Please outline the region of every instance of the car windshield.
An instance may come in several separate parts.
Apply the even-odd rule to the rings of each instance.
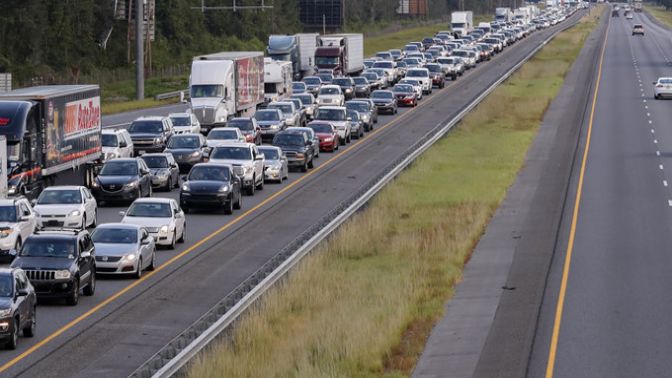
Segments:
[[[405,79],[405,80],[400,81],[400,84],[408,84],[414,86],[418,86],[421,84],[416,80]]]
[[[348,86],[352,85],[352,83],[350,79],[348,78],[335,78],[332,82],[332,84],[342,86]]]
[[[294,82],[296,83],[292,83],[292,90],[295,91],[301,91],[305,90],[306,86],[305,83],[301,82]]]
[[[396,92],[406,93],[407,92],[413,92],[414,90],[412,86],[407,84],[398,84],[393,87],[393,91]]]
[[[254,116],[256,120],[261,121],[275,121],[280,120],[280,115],[275,111],[257,111]]]
[[[389,99],[393,98],[393,93],[385,91],[376,91],[372,93],[371,97],[374,98],[385,99]]]
[[[463,50],[456,50],[452,52],[453,55],[461,57],[466,57],[468,56],[468,52]]]
[[[150,168],[158,169],[159,168],[168,168],[169,166],[167,157],[163,156],[142,156],[141,158],[145,161],[146,165]]]
[[[331,87],[324,87],[320,89],[319,94],[320,95],[336,95],[340,94],[340,90],[339,88]]]
[[[314,123],[307,125],[316,133],[329,133],[327,134],[333,133],[333,129],[331,125],[324,123]]]
[[[378,80],[379,76],[375,73],[365,73],[361,75],[368,80],[374,81]]]
[[[333,75],[331,74],[321,74],[317,75],[321,80],[322,83],[330,83],[333,79]]]
[[[99,173],[100,176],[133,176],[138,174],[138,169],[137,164],[133,161],[125,161],[121,162],[112,160],[113,161],[106,162]]]
[[[287,104],[271,104],[270,103],[269,108],[274,109],[278,109],[282,111],[284,113],[292,113],[293,110],[291,105]]]
[[[79,190],[44,190],[38,198],[37,203],[42,205],[59,204],[78,204],[82,203],[81,195]]]
[[[361,112],[368,112],[369,110],[369,105],[365,102],[357,101],[353,101],[355,102],[347,102],[346,104],[346,108],[350,110],[355,110]]]
[[[359,121],[359,113],[355,110],[349,110],[347,111],[347,115],[351,120],[352,121]]]
[[[171,218],[172,213],[170,204],[161,202],[136,202],[131,205],[125,216],[136,217],[166,218]]]
[[[403,62],[398,62],[397,64],[397,68],[407,68],[407,63],[402,61]]]
[[[201,147],[200,140],[198,136],[184,135],[178,135],[172,137],[169,141],[168,148],[173,149],[195,149]]]
[[[224,91],[224,86],[222,85],[212,84],[214,85],[192,85],[190,88],[190,94],[191,98],[216,97],[223,97]]]
[[[431,72],[441,72],[441,68],[440,65],[428,65],[424,67],[426,68]]]
[[[102,134],[102,146],[105,147],[117,147],[118,145],[118,140],[116,135],[112,134]]]
[[[213,166],[194,166],[190,171],[188,176],[188,180],[201,181],[229,181],[229,170],[227,167]]]
[[[211,155],[211,159],[217,159],[240,160],[252,160],[250,149],[247,147],[227,146],[222,147],[216,147],[213,151]]]
[[[233,119],[227,123],[227,127],[238,128],[239,130],[246,131],[250,131],[254,130],[253,121],[250,119]]]
[[[342,121],[346,120],[345,110],[341,109],[318,108],[317,113],[315,116],[316,119],[325,120]]]
[[[312,100],[311,95],[298,95],[291,97],[297,99],[302,102],[302,106],[307,106],[312,104],[313,102],[313,98]]]
[[[20,256],[27,257],[49,257],[70,258],[74,258],[76,242],[75,240],[60,239],[32,238],[28,238],[20,251]]]
[[[394,64],[391,62],[378,62],[374,63],[373,67],[376,68],[390,69],[394,68]]]
[[[260,148],[259,150],[264,156],[266,160],[278,160],[279,158],[279,154],[277,150],[276,149],[266,148]]]
[[[173,124],[173,126],[191,126],[191,120],[189,116],[175,116],[170,118]]]
[[[309,85],[320,85],[321,83],[321,81],[319,77],[307,77],[303,79],[303,82]]]
[[[123,228],[104,227],[106,228],[98,228],[93,231],[92,236],[93,243],[131,244],[137,243],[137,230],[133,229]]]
[[[4,297],[9,298],[13,296],[13,279],[11,274],[5,273],[7,274],[1,274],[0,277],[0,297]]]
[[[360,85],[364,85],[368,84],[368,79],[365,77],[356,77],[352,79],[354,80],[355,84]]]
[[[228,129],[222,128],[224,129],[214,129],[208,134],[207,139],[210,140],[237,140],[238,136],[237,129]]]
[[[0,209],[0,221],[3,222],[16,222],[17,220],[17,215],[16,208],[13,206],[1,206]]]
[[[302,135],[293,133],[281,133],[277,134],[272,144],[278,145],[295,146],[300,146],[304,145],[304,139]]]
[[[132,134],[139,133],[160,134],[163,130],[163,125],[161,121],[137,121],[132,123],[128,130]]]
[[[406,45],[404,49],[407,51],[417,51],[419,50],[417,46],[415,45]]]

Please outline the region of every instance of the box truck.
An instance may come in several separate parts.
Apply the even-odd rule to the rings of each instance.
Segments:
[[[225,125],[229,118],[237,116],[249,116],[253,115],[258,105],[264,103],[264,58],[262,52],[222,52],[213,54],[194,57],[192,63],[189,87],[190,91],[190,109],[200,122],[202,131],[207,132],[213,127]]]
[[[451,17],[451,27],[454,33],[459,36],[465,36],[469,34],[473,29],[473,11],[461,11],[459,12],[452,12]]]
[[[302,33],[293,35],[270,35],[267,48],[267,53],[270,58],[280,61],[291,61],[293,71],[294,79],[299,80],[304,76],[312,74],[314,67],[313,60],[318,41],[318,33]]]
[[[277,61],[267,57],[264,60],[264,95],[266,104],[272,102],[288,97],[292,92],[293,65],[291,61]]]
[[[510,21],[512,17],[512,13],[510,8],[506,7],[500,7],[495,9],[495,21],[505,22],[509,22]]]
[[[363,58],[364,51],[363,40],[363,34],[350,33],[346,34],[336,34],[320,36],[318,42],[318,46],[315,52],[315,64],[318,72],[328,72],[337,75],[357,75],[364,69]]]
[[[62,184],[87,185],[91,183],[96,165],[101,160],[102,154],[100,88],[96,85],[54,85],[24,88],[0,94],[0,135],[6,137],[8,188],[8,195],[20,194],[34,199],[46,186]]]

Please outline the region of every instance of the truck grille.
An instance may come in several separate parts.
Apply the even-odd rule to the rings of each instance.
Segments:
[[[38,281],[43,280],[54,280],[55,278],[55,271],[32,270],[25,270],[27,276],[31,281],[34,280]]]
[[[214,108],[210,108],[202,107],[203,108],[198,108],[194,110],[194,113],[199,121],[199,122],[203,124],[210,125],[215,123],[215,110]]]
[[[145,146],[151,146],[154,144],[154,140],[152,139],[147,139],[143,140],[139,139],[134,139],[136,140],[133,140],[134,147]]]

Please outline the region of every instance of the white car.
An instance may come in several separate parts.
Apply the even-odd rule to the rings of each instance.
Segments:
[[[119,212],[123,217],[120,223],[129,223],[144,226],[153,238],[156,245],[168,246],[170,249],[174,249],[176,242],[184,242],[186,235],[186,218],[184,213],[175,200],[170,198],[140,198],[133,202],[126,212]]]
[[[37,199],[33,201],[33,209],[37,215],[37,228],[73,228],[84,229],[88,227],[95,227],[97,223],[97,204],[96,200],[87,188],[82,186],[53,186],[45,188]]]
[[[212,148],[222,144],[233,142],[246,142],[246,137],[239,128],[231,127],[218,127],[212,129],[208,134],[206,141],[206,147]]]
[[[103,161],[118,158],[128,158],[133,156],[134,146],[129,132],[125,129],[102,129],[102,145]]]
[[[292,101],[281,101],[268,104],[268,109],[278,109],[282,112],[285,123],[288,126],[300,126],[300,122],[301,116],[299,110]]]
[[[672,77],[661,77],[655,82],[653,82],[654,86],[654,99],[660,99],[664,97],[672,97]]]
[[[0,262],[7,263],[11,261],[12,257],[9,253],[10,250],[19,250],[24,240],[36,230],[36,216],[27,199],[22,197],[11,199],[0,199]]]
[[[173,134],[196,133],[201,133],[201,128],[200,123],[196,117],[193,113],[172,113],[168,115],[172,122],[173,126]]]
[[[233,171],[240,179],[242,184],[242,188],[245,189],[248,195],[253,195],[256,189],[263,190],[264,182],[264,171],[265,159],[263,154],[259,152],[257,146],[252,143],[232,143],[224,145],[220,145],[214,148],[210,155],[209,161],[212,162],[227,164],[233,166]]]
[[[325,106],[323,105],[332,106],[344,106],[344,96],[341,89],[339,85],[323,85],[320,89],[318,93],[317,102],[318,106]]]
[[[345,107],[329,106],[321,106],[316,110],[314,118],[317,121],[325,121],[331,123],[336,130],[339,136],[339,142],[342,146],[351,141],[351,123],[347,118],[347,110]]]
[[[420,81],[422,84],[423,93],[426,94],[432,93],[432,80],[429,74],[429,70],[425,68],[412,68],[407,71],[405,78],[408,79],[412,79]]]
[[[109,274],[132,274],[134,278],[140,278],[144,269],[152,271],[156,265],[155,242],[153,238],[145,228],[139,225],[126,223],[107,223],[99,226],[93,231],[91,236],[96,250],[96,273]]]

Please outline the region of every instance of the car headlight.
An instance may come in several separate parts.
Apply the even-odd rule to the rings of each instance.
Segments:
[[[106,154],[106,159],[114,159],[118,157],[116,153],[114,152],[109,152],[107,153]]]
[[[134,261],[136,259],[136,255],[132,254],[127,254],[129,255],[124,255],[122,258],[122,260],[129,261]]]
[[[252,166],[245,166],[244,168],[244,172],[245,174],[249,174],[253,172],[254,167]]]
[[[228,185],[224,185],[219,188],[219,192],[220,192],[224,193],[229,191],[229,187]]]
[[[190,189],[189,184],[185,183],[183,184],[181,189],[186,192],[190,191]]]
[[[58,270],[54,272],[56,273],[55,274],[54,278],[57,279],[68,279],[72,276],[71,275],[70,271],[66,270]]]
[[[134,181],[130,182],[124,185],[125,188],[129,188],[130,189],[135,188],[138,184],[138,182],[137,181]]]
[[[168,233],[169,227],[168,225],[164,225],[162,226],[161,226],[158,233],[160,234],[158,235],[167,235]]]
[[[280,167],[278,166],[269,166],[268,169],[270,171],[276,173],[280,171]]]
[[[191,155],[191,157],[198,157],[200,156],[200,152],[198,151],[194,151]]]
[[[94,180],[92,183],[92,187],[95,188],[101,187],[100,186],[100,185],[97,180]]]
[[[279,128],[279,124],[273,124],[269,126],[271,127],[269,128],[273,129],[277,129]]]
[[[219,122],[226,122],[227,120],[228,119],[224,116],[220,116],[219,118]]]
[[[305,155],[302,153],[297,153],[294,155],[298,158],[304,158]]]
[[[81,215],[81,212],[79,210],[75,210],[71,212],[67,215],[70,217],[76,217]]]
[[[362,115],[362,117],[361,117],[364,122],[365,120],[365,122],[369,120],[369,115]]]
[[[0,309],[0,317],[4,318],[5,317],[9,317],[11,314],[11,308],[6,308],[8,309]]]
[[[13,230],[11,229],[5,229],[0,231],[0,238],[6,238],[10,236],[13,232]]]
[[[163,169],[158,172],[158,176],[168,176],[170,175],[170,171],[166,169]]]
[[[331,137],[324,138],[324,141],[327,142],[332,142],[333,140],[333,138],[332,137]]]
[[[157,144],[163,143],[162,142],[162,138],[158,137],[154,139],[154,143]]]

